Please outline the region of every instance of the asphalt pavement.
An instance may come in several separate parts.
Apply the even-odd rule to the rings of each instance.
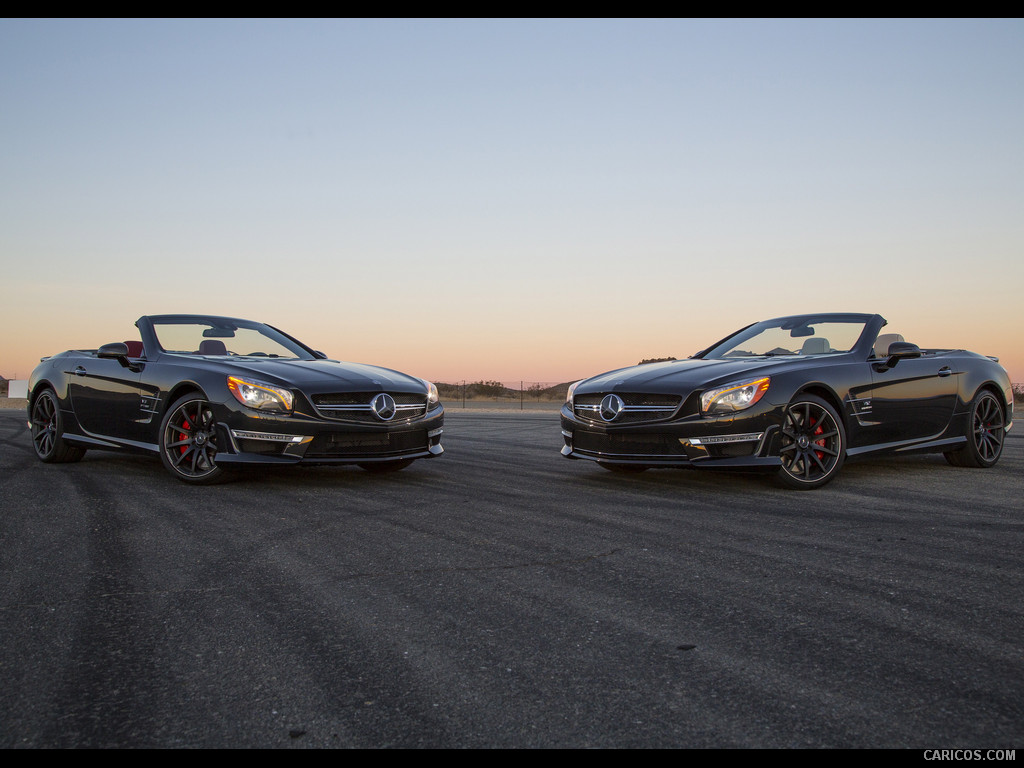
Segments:
[[[503,748],[805,748],[1010,749],[1024,746],[1024,433],[1011,432],[1002,460],[991,470],[953,469],[939,456],[902,456],[848,463],[834,483],[813,492],[787,491],[766,476],[674,470],[622,476],[562,456],[557,413],[449,411],[442,455],[388,476],[330,467],[259,469],[214,487],[189,487],[169,476],[157,458],[91,451],[76,465],[44,465],[34,458],[22,411],[0,410],[0,747]]]

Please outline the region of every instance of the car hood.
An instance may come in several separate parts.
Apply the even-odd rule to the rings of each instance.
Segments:
[[[576,393],[612,392],[683,393],[748,377],[769,376],[778,371],[821,364],[821,357],[763,357],[736,359],[688,359],[656,363],[648,363],[607,372],[584,380],[576,388]],[[836,355],[829,355],[830,362],[836,360]]]
[[[308,393],[320,393],[354,391],[389,391],[426,393],[426,385],[422,379],[393,370],[373,365],[327,360],[283,360],[255,357],[219,358],[203,358],[205,364],[227,375],[233,375],[255,379],[273,385],[298,388]],[[196,358],[192,357],[193,365]]]

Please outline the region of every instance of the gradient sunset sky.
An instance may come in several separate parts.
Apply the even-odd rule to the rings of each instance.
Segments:
[[[42,20],[0,20],[0,299],[0,375],[25,379],[40,356],[132,338],[139,315],[180,312],[231,315],[270,322],[335,358],[385,365],[436,381],[569,381],[652,357],[685,357],[753,320],[816,311],[880,312],[893,331],[924,347],[963,347],[999,357],[1017,383],[1024,378],[1024,21],[994,20]]]

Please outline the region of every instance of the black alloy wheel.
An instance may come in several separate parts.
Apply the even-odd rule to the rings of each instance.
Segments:
[[[85,455],[85,449],[69,444],[63,437],[63,423],[58,401],[55,393],[50,389],[46,389],[39,393],[33,403],[31,414],[31,431],[34,449],[38,458],[47,463],[68,463],[80,460]]]
[[[799,396],[787,407],[781,430],[781,445],[779,453],[782,464],[779,475],[784,484],[793,489],[811,489],[820,487],[832,480],[841,468],[845,458],[845,429],[837,413],[827,402],[813,395],[805,394]]]
[[[949,464],[960,467],[987,468],[994,466],[1001,455],[1005,433],[1005,418],[1003,409],[997,397],[990,390],[983,390],[976,395],[972,402],[969,428],[966,445],[959,450],[945,453],[944,456]]]
[[[187,395],[174,403],[164,417],[161,428],[161,458],[166,468],[179,479],[193,484],[208,484],[222,479],[224,472],[216,463],[218,444],[217,426],[208,402],[195,395]]]

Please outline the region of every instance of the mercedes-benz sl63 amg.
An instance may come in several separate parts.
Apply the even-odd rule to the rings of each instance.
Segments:
[[[561,412],[564,457],[591,460],[612,471],[640,471],[653,467],[727,468],[774,471],[785,485],[798,489],[818,488],[832,480],[847,459],[890,452],[921,451],[942,452],[950,464],[962,467],[992,467],[998,460],[1013,417],[1013,396],[1008,374],[995,358],[956,349],[922,349],[897,334],[882,332],[887,320],[876,314],[815,314],[784,317],[752,324],[687,359],[638,365],[598,375],[573,384]]]
[[[335,361],[268,324],[233,318],[202,315],[152,315],[136,321],[140,339],[106,344],[94,350],[71,350],[42,359],[29,379],[28,422],[36,455],[44,462],[79,461],[88,449],[124,449],[156,453],[173,476],[190,483],[209,483],[221,479],[225,469],[256,464],[356,464],[370,471],[394,471],[418,459],[440,456],[444,412],[433,383],[383,367]]]

